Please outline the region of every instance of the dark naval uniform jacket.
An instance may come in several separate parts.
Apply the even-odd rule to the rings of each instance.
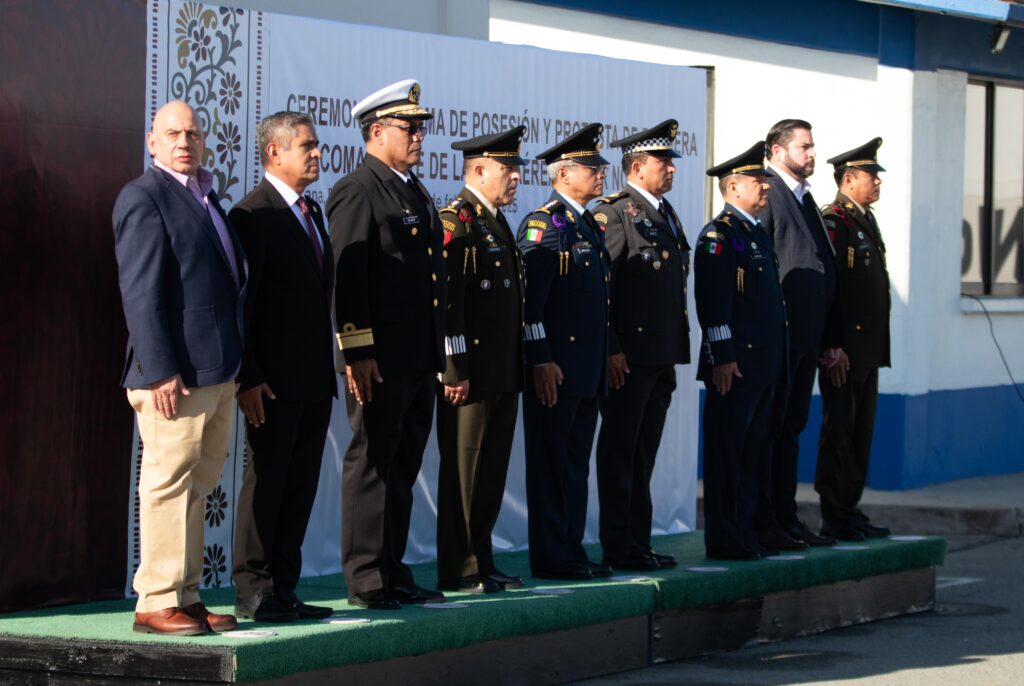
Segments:
[[[464,188],[458,197],[439,212],[444,232],[443,254],[447,267],[447,334],[445,339],[446,367],[442,379],[447,385],[470,379],[470,398],[480,392],[520,392],[523,384],[523,261],[515,237],[503,216],[500,221],[485,208],[471,190]]]
[[[785,381],[788,367],[787,321],[778,272],[778,262],[771,240],[760,225],[753,225],[727,203],[722,212],[704,228],[698,239],[695,260],[699,267],[696,272],[695,293],[698,316],[703,332],[697,378],[705,382],[712,393],[712,367],[736,361],[742,376],[732,379],[737,387],[761,388]]]
[[[602,198],[594,208],[594,217],[605,232],[604,237],[611,260],[611,303],[609,339],[609,354],[624,353],[629,364],[663,365],[684,364],[690,362],[689,329],[686,294],[690,263],[690,247],[682,230],[682,223],[666,199],[662,202],[679,233],[670,226],[669,220],[633,187],[627,185],[623,191]]]
[[[414,190],[381,161],[369,154],[362,165],[339,181],[331,190],[326,205],[331,231],[331,243],[337,262],[335,309],[339,352],[338,369],[343,372],[345,363],[374,358],[384,379],[389,372],[444,371],[445,270],[441,224],[431,197],[416,179]],[[336,214],[342,221],[332,220]]]
[[[836,249],[844,327],[844,349],[848,355],[853,369],[866,369],[890,366],[890,334],[889,325],[891,305],[890,286],[886,263],[886,249],[878,226],[870,209],[865,212],[841,193],[837,193],[835,201],[822,210],[826,228]]]
[[[523,220],[520,226],[517,239],[522,252],[528,281],[526,291],[524,341],[528,382],[532,382],[531,368],[554,361],[562,370],[565,379],[558,390],[559,396],[592,397],[607,394],[609,258],[601,231],[571,208],[557,192],[553,192],[548,202]]]

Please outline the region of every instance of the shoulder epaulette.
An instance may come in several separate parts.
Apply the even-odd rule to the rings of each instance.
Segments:
[[[628,195],[625,191],[621,191],[604,197],[598,200],[598,203],[604,203],[606,204],[615,202],[617,200],[627,196]]]
[[[463,222],[470,222],[476,215],[473,207],[473,203],[461,197],[456,197],[452,202],[439,211],[439,214],[457,214],[459,220]]]
[[[549,215],[553,213],[564,209],[564,204],[560,201],[556,200],[553,200],[534,211],[541,212]]]

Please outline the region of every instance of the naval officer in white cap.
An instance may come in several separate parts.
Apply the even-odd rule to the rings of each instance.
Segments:
[[[402,604],[444,601],[442,593],[416,586],[410,568],[402,562],[407,541],[415,485],[432,422],[436,376],[445,370],[445,269],[442,226],[432,200],[413,172],[423,155],[424,125],[434,116],[419,104],[420,84],[410,78],[383,88],[359,101],[352,113],[359,120],[366,150],[364,163],[332,187],[326,205],[336,266],[335,317],[338,345],[337,364],[347,390],[346,403],[353,437],[344,457],[342,480],[342,561],[350,604],[369,609],[397,609]]]

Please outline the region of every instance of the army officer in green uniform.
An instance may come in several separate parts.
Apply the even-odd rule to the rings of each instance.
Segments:
[[[501,507],[523,380],[523,263],[515,238],[501,208],[514,200],[523,162],[519,150],[525,126],[503,132],[456,142],[451,147],[463,153],[465,188],[439,213],[444,231],[444,257],[447,265],[446,366],[440,387],[437,420],[440,455],[437,534],[438,588],[449,591],[489,593],[522,586],[522,579],[497,571],[492,558],[491,534]]]
[[[815,487],[820,496],[823,535],[854,541],[890,535],[888,529],[871,523],[857,507],[866,482],[878,395],[878,368],[890,366],[890,344],[889,321],[891,303],[884,242],[870,206],[879,199],[881,181],[878,175],[883,169],[877,162],[877,150],[883,141],[877,137],[864,145],[827,160],[834,166],[838,191],[835,201],[823,210],[825,226],[835,247],[838,265],[840,299],[845,329],[844,346],[850,361],[850,371],[836,367],[818,370],[824,417],[820,435]]]

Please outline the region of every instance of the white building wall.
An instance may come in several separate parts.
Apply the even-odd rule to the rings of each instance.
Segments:
[[[963,112],[967,75],[959,71],[921,72],[880,65],[874,58],[809,49],[506,0],[491,0],[490,40],[681,66],[713,66],[715,71],[713,157],[718,160],[734,155],[762,137],[776,120],[795,116],[812,122],[819,159],[817,173],[811,178],[816,199],[824,204],[836,191],[826,159],[878,135],[884,138],[879,160],[889,171],[883,174],[882,197],[875,209],[886,240],[893,293],[893,368],[881,371],[881,392],[916,395],[932,391],[1003,385],[1010,383],[990,336],[987,322],[974,302],[960,299],[960,275],[964,117]],[[1024,300],[988,301],[988,306],[1004,311],[993,315],[998,338],[1016,375],[1024,378]],[[673,113],[657,111],[656,94],[631,94],[628,83],[621,86],[625,97],[651,97],[652,123]],[[714,212],[722,206],[715,193]]]

